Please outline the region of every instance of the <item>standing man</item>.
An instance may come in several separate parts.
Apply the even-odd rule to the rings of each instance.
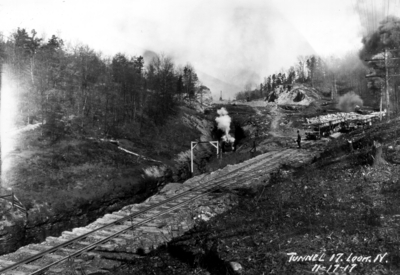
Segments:
[[[347,140],[349,145],[349,149],[350,153],[353,153],[354,149],[353,145],[353,141],[354,140],[351,139]]]
[[[298,133],[297,138],[298,148],[302,149],[301,148],[301,136],[299,130],[297,130],[297,135]]]

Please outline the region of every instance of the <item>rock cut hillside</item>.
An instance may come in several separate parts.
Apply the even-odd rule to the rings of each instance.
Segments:
[[[289,88],[280,86],[273,91],[267,98],[267,102],[275,102],[281,105],[293,104],[307,106],[311,103],[322,98],[317,90],[317,89],[305,85],[299,84],[295,84]]]

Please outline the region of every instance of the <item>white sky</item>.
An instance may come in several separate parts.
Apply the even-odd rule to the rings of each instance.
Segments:
[[[189,0],[0,0],[0,31],[7,35],[18,28],[35,29],[39,36],[49,37],[54,33],[64,40],[74,43],[81,42],[107,55],[112,55],[121,52],[131,55],[141,55],[146,50],[172,55],[177,64],[191,63],[198,72],[205,73],[229,83],[243,87],[253,73],[252,81],[260,81],[269,74],[293,65],[299,55],[319,54],[324,56],[333,55],[339,56],[349,51],[360,49],[363,30],[358,14],[354,10],[355,0]],[[376,8],[370,0],[364,0],[366,7]]]

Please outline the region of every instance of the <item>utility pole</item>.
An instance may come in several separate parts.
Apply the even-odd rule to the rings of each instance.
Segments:
[[[335,100],[337,97],[337,92],[336,77],[334,73],[333,78],[333,93],[332,100]]]
[[[385,80],[386,98],[386,104],[387,116],[388,122],[390,119],[390,110],[389,93],[389,76],[388,59],[388,51],[386,47],[385,49],[385,53],[384,57],[385,61]]]
[[[372,74],[366,75],[366,78],[378,77],[386,79],[385,80],[385,92],[386,100],[385,104],[386,104],[387,119],[389,122],[390,118],[390,102],[389,87],[389,83],[390,77],[399,76],[400,76],[400,74],[394,74],[390,75],[389,72],[389,60],[399,60],[400,58],[394,57],[389,58],[389,52],[396,51],[400,51],[400,49],[395,49],[389,50],[385,47],[384,54],[384,58],[370,59],[364,61],[371,62],[375,62],[384,61],[385,70],[385,74],[383,75],[376,75]],[[380,112],[382,113],[383,97],[383,89],[381,89],[380,96]],[[380,116],[380,120],[382,120],[382,114]]]
[[[203,92],[202,88],[200,88],[201,102],[201,107],[203,107]]]

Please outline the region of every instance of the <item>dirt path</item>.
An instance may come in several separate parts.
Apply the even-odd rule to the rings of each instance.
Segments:
[[[278,110],[277,105],[271,110],[271,114],[273,114],[273,120],[271,122],[270,129],[271,133],[279,131],[278,130],[279,124],[281,119],[283,116],[283,114]]]

